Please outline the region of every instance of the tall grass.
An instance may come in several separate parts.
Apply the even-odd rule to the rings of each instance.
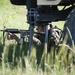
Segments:
[[[57,51],[53,51],[55,50],[52,48],[49,53],[48,52],[46,63],[44,60],[43,46],[39,46],[33,45],[31,52],[30,58],[27,57],[27,55],[28,43],[26,42],[21,45],[19,45],[13,40],[8,41],[5,37],[5,45],[3,45],[2,31],[1,33],[0,31],[0,75],[61,75],[59,74],[64,75],[62,74],[67,75],[74,75],[75,73],[74,69],[75,69],[74,65],[73,67],[72,64],[72,54],[75,54],[74,52],[74,48],[69,47],[68,45],[65,45],[66,42],[60,45],[62,47],[60,48],[59,49],[58,54]],[[25,6],[14,6],[8,1],[10,0],[0,0],[0,29],[3,29],[3,26],[6,26],[8,28],[13,28],[24,29],[28,29],[28,25],[29,26],[26,22],[27,22],[26,19],[27,10]],[[66,57],[67,55],[67,50],[70,49],[71,53],[69,54],[69,58],[68,61]],[[61,26],[62,23],[64,24],[64,22],[58,22],[57,24],[55,23],[53,23],[57,25],[57,26]],[[72,67],[71,70],[73,71],[69,72],[68,69],[71,67]],[[55,58],[54,56],[54,52],[55,52]],[[62,28],[63,30],[63,25]]]
[[[24,75],[22,74],[29,75],[40,75],[38,74],[43,75],[44,74],[45,75],[49,75],[47,74],[52,75],[61,75],[59,74],[64,75],[62,74],[67,75],[67,74],[70,75],[74,75],[75,70],[74,72],[74,66],[71,67],[72,71],[68,73],[68,71],[70,67],[68,63],[72,62],[70,61],[71,62],[67,62],[66,57],[66,52],[67,52],[65,48],[63,46],[61,50],[55,58],[56,58],[55,61],[55,63],[52,58],[53,58],[53,54],[52,56],[53,51],[48,54],[48,57],[46,63],[44,63],[44,60],[41,60],[41,62],[38,66],[37,62],[36,55],[35,56],[36,51],[33,47],[33,49],[31,53],[31,54],[30,58],[28,58],[24,55],[20,55],[19,52],[17,56],[15,56],[16,51],[15,47],[13,47],[12,58],[13,61],[11,62],[6,58],[8,54],[8,52],[6,56],[6,50],[11,50],[11,48],[9,49],[5,49],[8,47],[4,48],[4,52],[2,54],[2,60],[0,68],[1,70],[0,71],[1,75],[9,75],[7,74],[12,75],[16,75],[14,74],[19,75]],[[45,71],[43,68],[44,65]],[[15,53],[14,51],[15,49]],[[64,52],[65,50],[65,54]],[[39,55],[38,56],[39,58]]]

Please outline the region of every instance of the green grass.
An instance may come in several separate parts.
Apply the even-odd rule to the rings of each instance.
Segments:
[[[58,55],[56,55],[55,59],[55,63],[54,61],[53,52],[54,54],[53,48],[49,54],[48,52],[48,57],[45,63],[44,58],[43,48],[44,47],[40,46],[33,45],[30,58],[27,57],[27,55],[28,43],[26,42],[22,45],[17,45],[17,43],[13,40],[8,41],[5,37],[5,45],[3,45],[2,31],[1,33],[0,31],[0,75],[64,75],[62,74],[67,75],[74,75],[75,73],[75,68],[73,65],[72,68],[72,72],[69,73],[68,71],[70,67],[71,66],[67,66],[71,61],[73,53],[74,55],[75,53],[73,48],[70,48],[71,52],[69,56],[69,60],[67,62],[66,55],[67,51],[69,47],[64,44],[66,43],[62,44],[65,46],[62,46],[59,50]],[[27,21],[26,19],[28,18],[26,17],[27,11],[26,6],[15,6],[10,3],[9,0],[0,0],[0,28],[1,30],[5,28],[2,27],[6,26],[8,28],[13,28],[24,29],[28,29],[29,24],[28,26]],[[58,26],[59,28],[63,29],[64,23],[64,22],[60,21],[62,22],[57,22],[53,23],[53,24]]]
[[[20,28],[24,28],[25,29],[26,28],[27,30],[28,24],[26,22],[26,16],[27,10],[25,6],[13,6],[10,2],[6,0],[7,1],[5,6],[3,5],[1,5],[0,10],[0,26],[2,26],[0,28],[3,29],[1,28],[4,24],[6,27],[11,27]],[[3,1],[4,0],[2,0],[2,1]]]

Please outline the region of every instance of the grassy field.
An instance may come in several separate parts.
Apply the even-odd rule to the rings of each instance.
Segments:
[[[3,46],[3,40],[2,36],[3,38],[2,32],[0,32],[0,75],[64,75],[62,74],[67,75],[75,75],[75,67],[71,65],[72,54],[74,54],[74,49],[72,48],[70,48],[71,52],[69,56],[69,60],[67,61],[66,57],[67,51],[69,47],[65,45],[60,48],[59,50],[60,50],[58,54],[57,56],[56,54],[55,60],[54,62],[53,51],[54,53],[53,48],[49,54],[48,52],[48,57],[46,61],[44,61],[43,47],[41,46],[39,46],[33,45],[30,58],[27,57],[28,42],[27,44],[27,42],[23,43],[25,44],[19,45],[14,41],[16,40],[11,41],[13,40],[8,41],[5,35],[5,43]],[[26,16],[27,12],[26,6],[17,6],[13,5],[8,1],[10,0],[0,0],[0,30],[4,29],[4,25],[5,26],[8,28],[13,28],[24,29],[28,29],[29,25],[27,24],[27,20]],[[63,29],[64,22],[60,21],[62,22],[56,22],[52,24],[59,26],[58,27],[62,29]],[[72,69],[69,68],[72,67]],[[69,71],[70,69],[71,71],[71,72]],[[65,48],[66,46],[66,50]],[[70,62],[70,66],[69,64]]]

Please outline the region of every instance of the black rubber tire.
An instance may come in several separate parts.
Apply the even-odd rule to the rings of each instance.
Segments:
[[[67,38],[66,43],[70,46],[72,46],[72,42],[73,40],[75,45],[75,7],[70,13],[67,18],[64,26],[63,33],[65,39],[66,34],[67,36]],[[71,32],[71,37],[70,35]],[[70,34],[69,32],[70,30]]]

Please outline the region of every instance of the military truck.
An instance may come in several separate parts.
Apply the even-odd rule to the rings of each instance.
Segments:
[[[10,0],[12,4],[17,5],[26,5],[28,10],[28,14],[27,18],[28,16],[28,21],[29,23],[33,23],[33,22],[37,24],[38,23],[39,23],[43,22],[41,23],[46,22],[51,22],[59,20],[65,20],[71,11],[74,7],[75,0]],[[59,6],[64,6],[62,10],[58,10],[57,6],[58,7]],[[69,8],[65,9],[66,6],[68,6],[71,5]]]
[[[34,26],[37,25],[38,26],[39,25],[43,25],[43,24],[47,25],[49,23],[59,21],[67,21],[65,23],[63,33],[65,38],[66,32],[68,36],[67,43],[70,45],[72,45],[71,39],[72,41],[73,39],[75,44],[75,33],[74,35],[75,29],[75,0],[10,0],[12,4],[17,5],[26,5],[28,10],[27,19],[27,20],[30,25],[30,30],[29,28],[30,32],[30,37],[29,46],[29,50],[31,50],[32,39],[34,32]],[[46,30],[46,32],[45,42],[49,41],[47,40],[48,32]],[[63,6],[63,9],[61,10],[58,9],[58,6]],[[69,31],[70,31],[72,38],[70,39]],[[68,8],[65,7],[69,6],[68,7]]]

